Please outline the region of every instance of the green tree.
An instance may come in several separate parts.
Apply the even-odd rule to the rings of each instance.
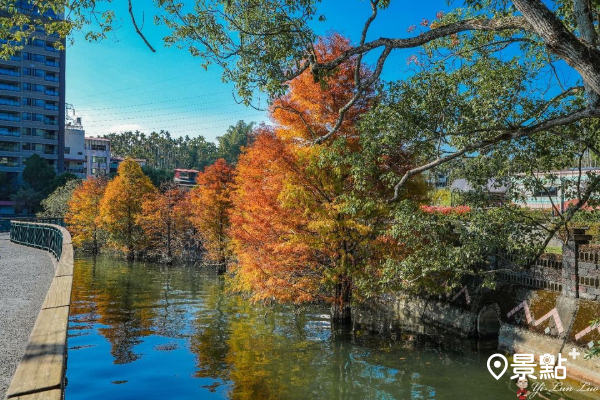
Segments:
[[[57,175],[52,179],[48,185],[48,189],[47,187],[48,192],[52,192],[56,190],[56,189],[65,185],[69,182],[75,180],[79,180],[79,179],[75,174],[68,172],[66,172],[61,174]]]
[[[11,195],[11,199],[15,204],[15,211],[18,213],[25,211],[30,214],[34,214],[41,210],[41,202],[44,198],[42,193],[34,188],[28,184],[25,184],[20,187],[18,191]]]
[[[11,177],[8,173],[4,172],[0,172],[0,200],[10,200],[11,197],[15,192],[17,190],[16,177]]]
[[[225,159],[230,164],[235,164],[242,151],[242,148],[251,143],[249,143],[255,123],[253,122],[247,123],[241,119],[236,125],[233,125],[228,128],[226,133],[222,136],[217,137],[218,145],[218,157]]]
[[[73,195],[73,192],[81,185],[81,181],[77,179],[73,180],[68,180],[64,185],[57,188],[46,198],[40,202],[43,209],[42,212],[37,213],[37,218],[64,218],[69,209],[69,203]]]
[[[140,158],[146,160],[146,166],[161,170],[172,170],[176,168],[196,169],[201,170],[206,166],[213,164],[217,157],[217,148],[215,144],[207,141],[201,136],[191,138],[187,136],[176,138],[171,137],[170,133],[166,131],[154,132],[148,135],[140,131],[133,132],[129,131],[121,133],[113,133],[103,136],[111,141],[111,150],[114,155],[125,157]]]
[[[174,171],[165,169],[155,168],[151,166],[146,165],[142,167],[143,173],[149,177],[155,187],[160,188],[166,184],[173,181]]]
[[[42,195],[46,195],[50,187],[51,182],[56,175],[53,167],[44,159],[36,154],[34,154],[27,158],[26,165],[23,171],[23,179],[25,183],[29,184],[32,189],[41,193]]]

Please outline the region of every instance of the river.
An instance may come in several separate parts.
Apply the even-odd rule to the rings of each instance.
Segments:
[[[373,335],[358,329],[351,333],[332,333],[327,307],[314,305],[306,307],[280,306],[267,307],[251,303],[239,296],[228,293],[223,278],[210,271],[190,266],[168,266],[145,263],[133,263],[104,257],[76,259],[69,330],[66,399],[310,399],[516,399],[516,386],[506,375],[497,382],[487,371],[486,361],[494,349],[472,340],[460,340],[448,335],[428,335],[406,332],[395,336]],[[540,399],[581,399],[594,398],[582,393],[561,394],[542,392]]]

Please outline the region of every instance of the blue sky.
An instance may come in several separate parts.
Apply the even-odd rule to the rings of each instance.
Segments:
[[[137,35],[128,17],[125,1],[112,2],[117,14],[122,20],[122,26],[110,38],[99,43],[87,43],[80,34],[75,34],[75,44],[67,49],[67,103],[72,103],[78,116],[82,117],[86,133],[93,136],[126,130],[140,130],[146,132],[168,130],[174,137],[186,135],[193,137],[201,135],[211,141],[225,132],[228,126],[242,119],[249,121],[267,121],[267,114],[235,103],[232,96],[233,85],[221,82],[221,70],[215,66],[206,71],[200,67],[201,60],[193,57],[185,50],[163,47],[161,39],[166,32],[152,23],[152,8],[147,0],[134,0],[134,6],[139,24],[145,11],[144,33],[158,52],[152,53]],[[372,26],[369,37],[408,37],[407,27],[419,24],[424,18],[434,20],[436,12],[447,9],[445,0],[438,0],[417,2],[395,0],[387,10],[383,10]],[[326,1],[320,5],[320,12],[326,16],[326,22],[315,22],[314,27],[319,35],[335,30],[356,41],[366,18],[371,14],[368,0]],[[392,55],[386,64],[383,79],[394,79],[406,73],[408,52],[399,52]]]

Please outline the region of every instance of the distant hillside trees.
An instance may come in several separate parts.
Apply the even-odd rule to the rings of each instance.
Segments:
[[[230,164],[235,164],[242,151],[242,149],[251,143],[252,132],[255,125],[253,122],[247,123],[241,119],[237,124],[229,127],[225,135],[217,137],[218,143],[218,156],[226,161]]]
[[[241,120],[234,125],[230,126],[225,134],[217,138],[218,144],[206,141],[202,136],[191,138],[187,135],[182,137],[172,137],[170,133],[166,131],[154,132],[147,134],[139,131],[118,133],[111,133],[103,136],[111,141],[111,151],[114,156],[127,157],[146,159],[147,167],[154,169],[144,171],[152,178],[154,183],[160,185],[162,171],[170,171],[176,168],[203,170],[207,166],[213,164],[218,158],[222,158],[231,164],[235,164],[243,146],[247,146],[255,123]]]

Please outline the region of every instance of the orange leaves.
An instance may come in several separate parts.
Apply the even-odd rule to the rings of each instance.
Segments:
[[[142,204],[142,210],[138,222],[143,230],[145,236],[149,242],[149,246],[168,258],[172,258],[174,247],[179,250],[183,250],[186,232],[189,228],[189,212],[188,197],[182,189],[172,183],[171,185],[165,188],[164,192],[152,192],[147,195]]]
[[[306,227],[308,220],[305,215],[306,211],[302,201],[295,202],[290,198],[283,200],[290,189],[300,178],[303,171],[291,149],[264,126],[258,132],[254,143],[242,156],[238,162],[231,220],[231,234],[237,259],[235,285],[237,289],[251,291],[256,300],[270,300],[274,298],[280,301],[300,302],[314,300],[318,290],[320,278],[317,274],[311,274],[318,264],[313,251],[303,238],[307,234]]]
[[[87,245],[91,245],[94,253],[98,252],[98,237],[100,225],[100,202],[104,194],[107,182],[104,178],[91,177],[86,180],[75,190],[69,203],[69,210],[65,216],[65,220],[69,227],[70,232],[72,236],[73,243],[79,246]]]
[[[334,75],[324,77],[317,83],[310,71],[306,71],[298,77],[289,82],[289,93],[274,102],[271,108],[271,117],[274,122],[279,125],[278,134],[288,139],[299,138],[305,140],[310,140],[323,135],[334,125],[338,117],[338,111],[353,97],[355,88],[355,63],[352,59],[337,68]],[[338,34],[333,35],[318,42],[314,47],[319,62],[329,61],[340,55],[351,47],[348,39]],[[356,135],[354,126],[358,116],[364,112],[368,106],[371,90],[349,110],[338,135]],[[368,69],[362,67],[360,74],[364,79],[369,73]]]
[[[122,246],[127,249],[129,257],[133,257],[134,251],[143,241],[143,234],[138,220],[142,212],[143,197],[156,191],[150,180],[143,172],[139,164],[131,158],[127,158],[119,165],[118,176],[108,183],[105,193],[100,203],[100,212],[103,228],[110,234],[113,244],[117,246]]]
[[[211,261],[218,264],[222,270],[230,257],[229,240],[227,232],[229,228],[229,214],[231,207],[231,194],[233,179],[233,170],[224,159],[219,159],[212,165],[206,168],[203,173],[199,174],[197,180],[198,185],[190,194],[191,210],[191,222],[201,237],[207,258]]]

